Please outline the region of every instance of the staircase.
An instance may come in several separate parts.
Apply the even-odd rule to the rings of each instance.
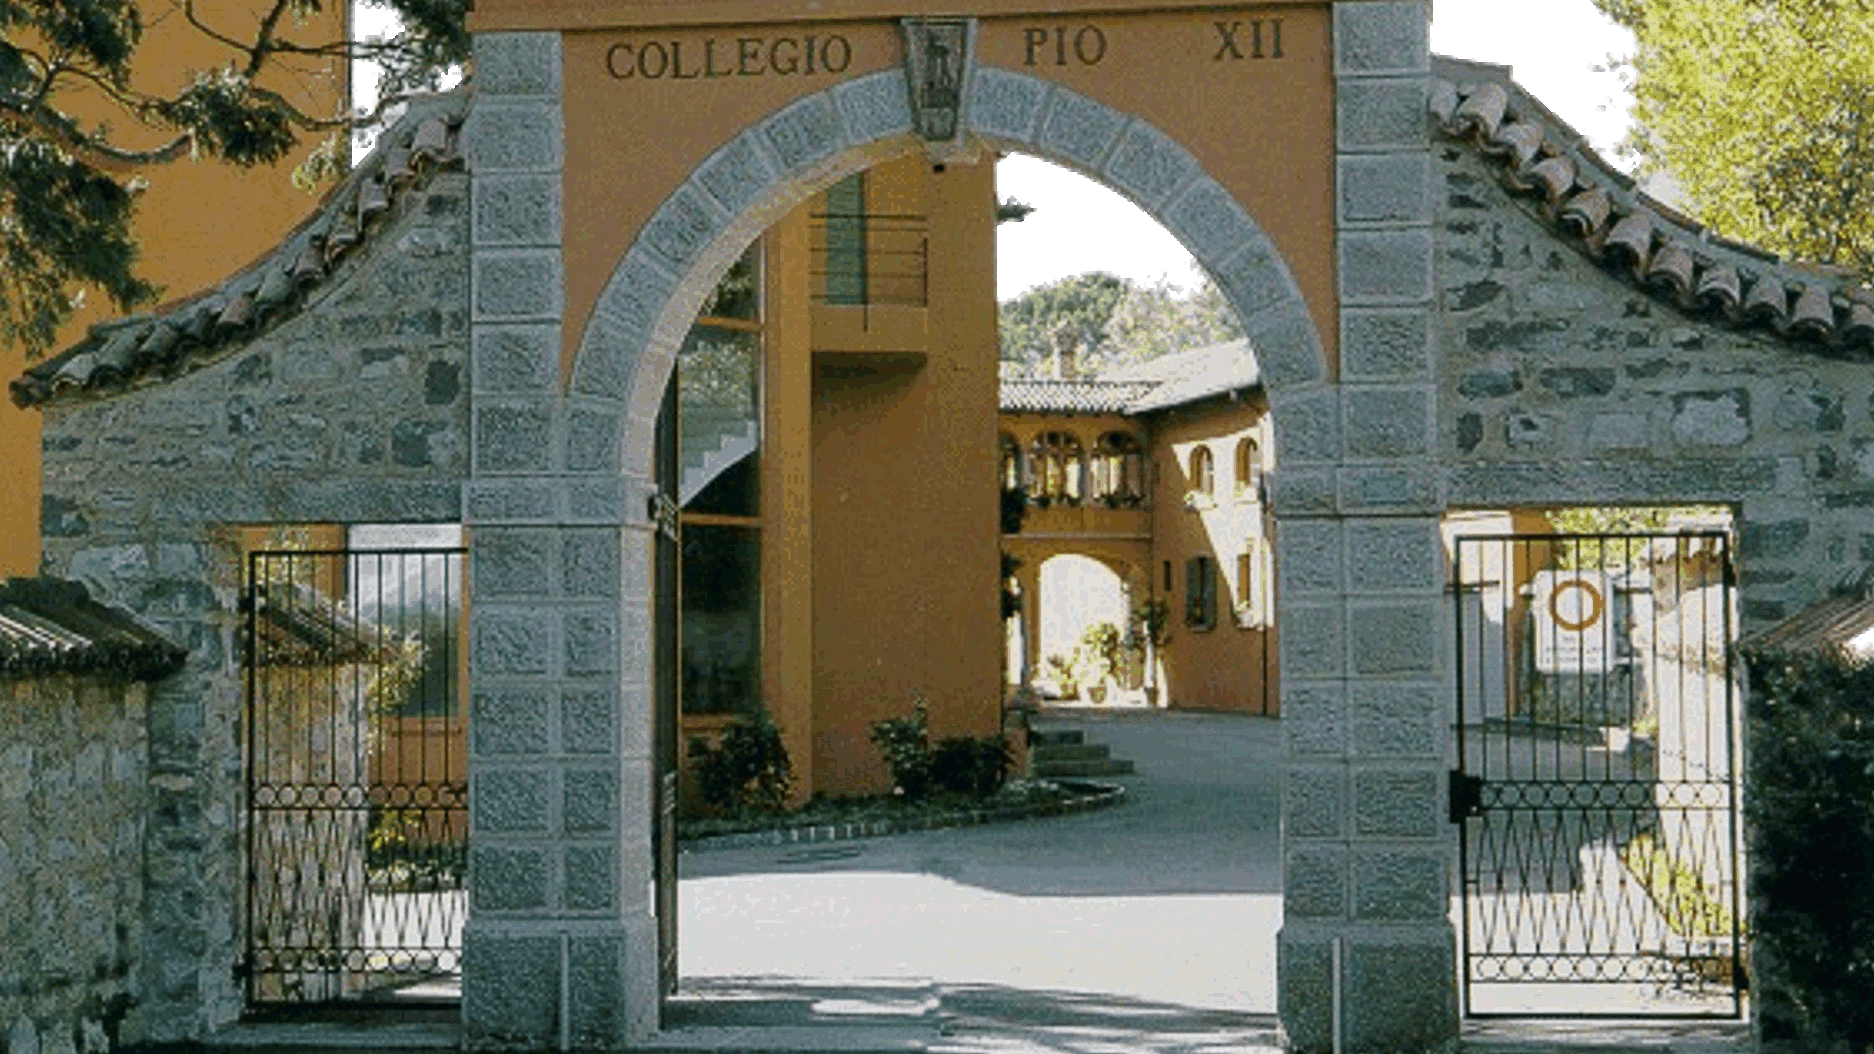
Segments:
[[[1108,744],[1086,743],[1084,731],[1077,729],[1034,731],[1030,736],[1031,776],[1038,778],[1080,778],[1132,774],[1135,770],[1132,760],[1111,758]]]
[[[693,411],[682,418],[680,441],[681,476],[680,485],[680,504],[687,505],[720,475],[757,450],[759,443],[759,426],[756,420],[736,414],[712,414],[705,411]]]

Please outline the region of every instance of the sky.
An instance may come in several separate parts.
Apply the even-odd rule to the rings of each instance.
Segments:
[[[1616,73],[1595,71],[1634,46],[1631,35],[1602,16],[1589,0],[1434,0],[1431,46],[1435,53],[1508,65],[1523,86],[1584,135],[1613,162],[1613,148],[1626,132],[1630,100]],[[1030,156],[1011,156],[998,164],[998,193],[1039,207],[1021,223],[1002,224],[998,239],[997,299],[1008,299],[1029,288],[1088,270],[1105,270],[1147,284],[1163,278],[1187,290],[1200,280],[1194,261],[1165,229],[1121,196],[1089,180]],[[390,24],[385,8],[355,7],[357,30],[362,34],[385,31]],[[362,95],[375,78],[362,68],[356,80]]]
[[[1632,49],[1632,36],[1603,17],[1588,0],[1434,0],[1431,46],[1435,53],[1513,66],[1518,81],[1613,160],[1612,148],[1626,132],[1630,100],[1616,74],[1593,69]],[[1011,156],[998,164],[998,193],[1039,207],[1021,223],[1003,223],[998,236],[998,299],[1008,299],[1033,286],[1089,270],[1105,270],[1147,284],[1163,277],[1185,289],[1199,280],[1195,262],[1163,227],[1119,195],[1089,180],[1032,157]]]

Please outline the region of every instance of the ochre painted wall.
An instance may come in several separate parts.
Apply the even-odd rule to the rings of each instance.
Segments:
[[[564,365],[570,365],[596,297],[649,215],[718,147],[763,117],[796,99],[866,73],[901,65],[902,44],[894,20],[840,21],[795,11],[810,24],[761,26],[759,18],[789,19],[790,7],[763,3],[697,5],[641,4],[601,14],[602,6],[575,1],[552,5],[511,2],[477,9],[477,28],[564,28],[566,326],[563,330]],[[983,18],[978,39],[980,62],[1054,80],[1150,122],[1185,146],[1240,201],[1280,248],[1312,310],[1330,364],[1337,360],[1337,310],[1334,295],[1333,189],[1334,107],[1327,4],[1279,4],[1221,9],[1165,2],[1166,11],[1099,16]],[[836,75],[819,66],[811,73],[706,76],[700,62],[710,54],[725,72],[728,50],[742,40],[804,39],[810,34],[820,41],[837,34],[851,51]],[[1247,36],[1242,40],[1243,60],[1218,55],[1216,23],[1282,18],[1283,56],[1253,60]],[[1030,55],[1031,34],[1060,28],[1071,34],[1094,25],[1107,42],[1098,62],[1057,65],[1045,54]],[[652,41],[666,54],[681,49],[690,78],[646,77],[627,58]],[[696,8],[706,6],[719,13],[698,25]]]
[[[1170,642],[1162,652],[1169,702],[1179,708],[1274,713],[1278,712],[1276,635],[1261,628],[1239,628],[1231,609],[1239,594],[1237,555],[1246,551],[1259,554],[1257,572],[1272,573],[1271,546],[1253,547],[1252,540],[1269,537],[1265,508],[1251,496],[1238,497],[1235,453],[1243,437],[1256,437],[1266,471],[1269,465],[1268,419],[1260,404],[1219,402],[1155,414],[1151,455],[1157,477],[1153,517],[1154,594],[1170,603]],[[1186,622],[1186,560],[1203,555],[1215,560],[1218,578],[1216,619],[1213,629],[1196,630]],[[1209,448],[1214,469],[1214,506],[1189,510],[1182,497],[1195,486],[1188,475],[1192,452],[1201,443]],[[1165,590],[1164,565],[1171,566],[1171,589]]]
[[[999,724],[1002,628],[998,615],[996,449],[997,352],[994,274],[994,165],[951,164],[937,175],[914,156],[877,172],[882,201],[925,182],[923,209],[931,228],[928,356],[923,362],[823,347],[816,338],[813,420],[813,777],[815,790],[830,794],[883,791],[887,773],[868,737],[873,721],[907,714],[920,693],[929,703],[932,736],[995,734]]]
[[[160,301],[176,300],[218,283],[274,246],[316,206],[318,198],[292,187],[289,175],[317,143],[315,138],[277,165],[247,170],[209,160],[181,160],[136,171],[149,185],[140,199],[133,229],[142,250],[136,272],[161,287]],[[0,576],[37,574],[40,560],[40,417],[38,411],[22,411],[7,401],[0,404]],[[172,93],[188,82],[190,71],[222,67],[236,54],[189,25],[178,6],[153,2],[142,6],[146,32],[136,55],[133,87],[155,93]],[[348,73],[343,62],[320,62],[275,55],[271,72],[260,82],[313,114],[328,115],[342,111],[349,97]],[[86,121],[105,121],[120,130],[118,143],[138,150],[162,144],[170,134],[138,126],[96,95],[75,90],[61,100]],[[196,0],[196,17],[239,38],[272,6],[251,0]],[[332,3],[320,13],[284,31],[285,38],[303,43],[341,39],[349,30],[348,3]],[[90,325],[118,314],[108,300],[92,289],[83,311],[59,334],[55,350],[81,340]],[[22,349],[0,347],[0,369],[9,381],[27,366]]]

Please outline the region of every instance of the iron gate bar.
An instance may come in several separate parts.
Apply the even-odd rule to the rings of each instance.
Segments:
[[[1462,982],[1467,1017],[1566,1017],[1734,1018],[1742,1017],[1741,900],[1739,853],[1732,547],[1725,531],[1484,535],[1457,538],[1453,588],[1457,650],[1457,768],[1451,772],[1449,819],[1460,826]],[[1478,1010],[1476,985],[1605,984],[1657,984],[1650,1008]],[[1727,1007],[1685,1010],[1662,1000],[1666,985],[1712,999],[1728,977]]]
[[[246,950],[241,969],[249,1006],[353,1001],[460,969],[467,834],[466,740],[462,668],[463,548],[267,550],[249,553],[243,600],[246,707],[247,860]]]

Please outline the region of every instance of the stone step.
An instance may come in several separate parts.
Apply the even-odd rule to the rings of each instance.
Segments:
[[[1088,761],[1106,758],[1110,755],[1110,748],[1108,744],[1086,743],[1073,743],[1071,744],[1045,744],[1034,746],[1031,750],[1031,755],[1037,763],[1059,761]]]
[[[1089,777],[1132,774],[1136,771],[1132,760],[1103,758],[1094,760],[1085,760],[1037,762],[1032,766],[1034,776],[1041,778]]]
[[[1034,730],[1030,736],[1032,746],[1076,745],[1084,744],[1085,732],[1078,729],[1055,729],[1053,730]]]

